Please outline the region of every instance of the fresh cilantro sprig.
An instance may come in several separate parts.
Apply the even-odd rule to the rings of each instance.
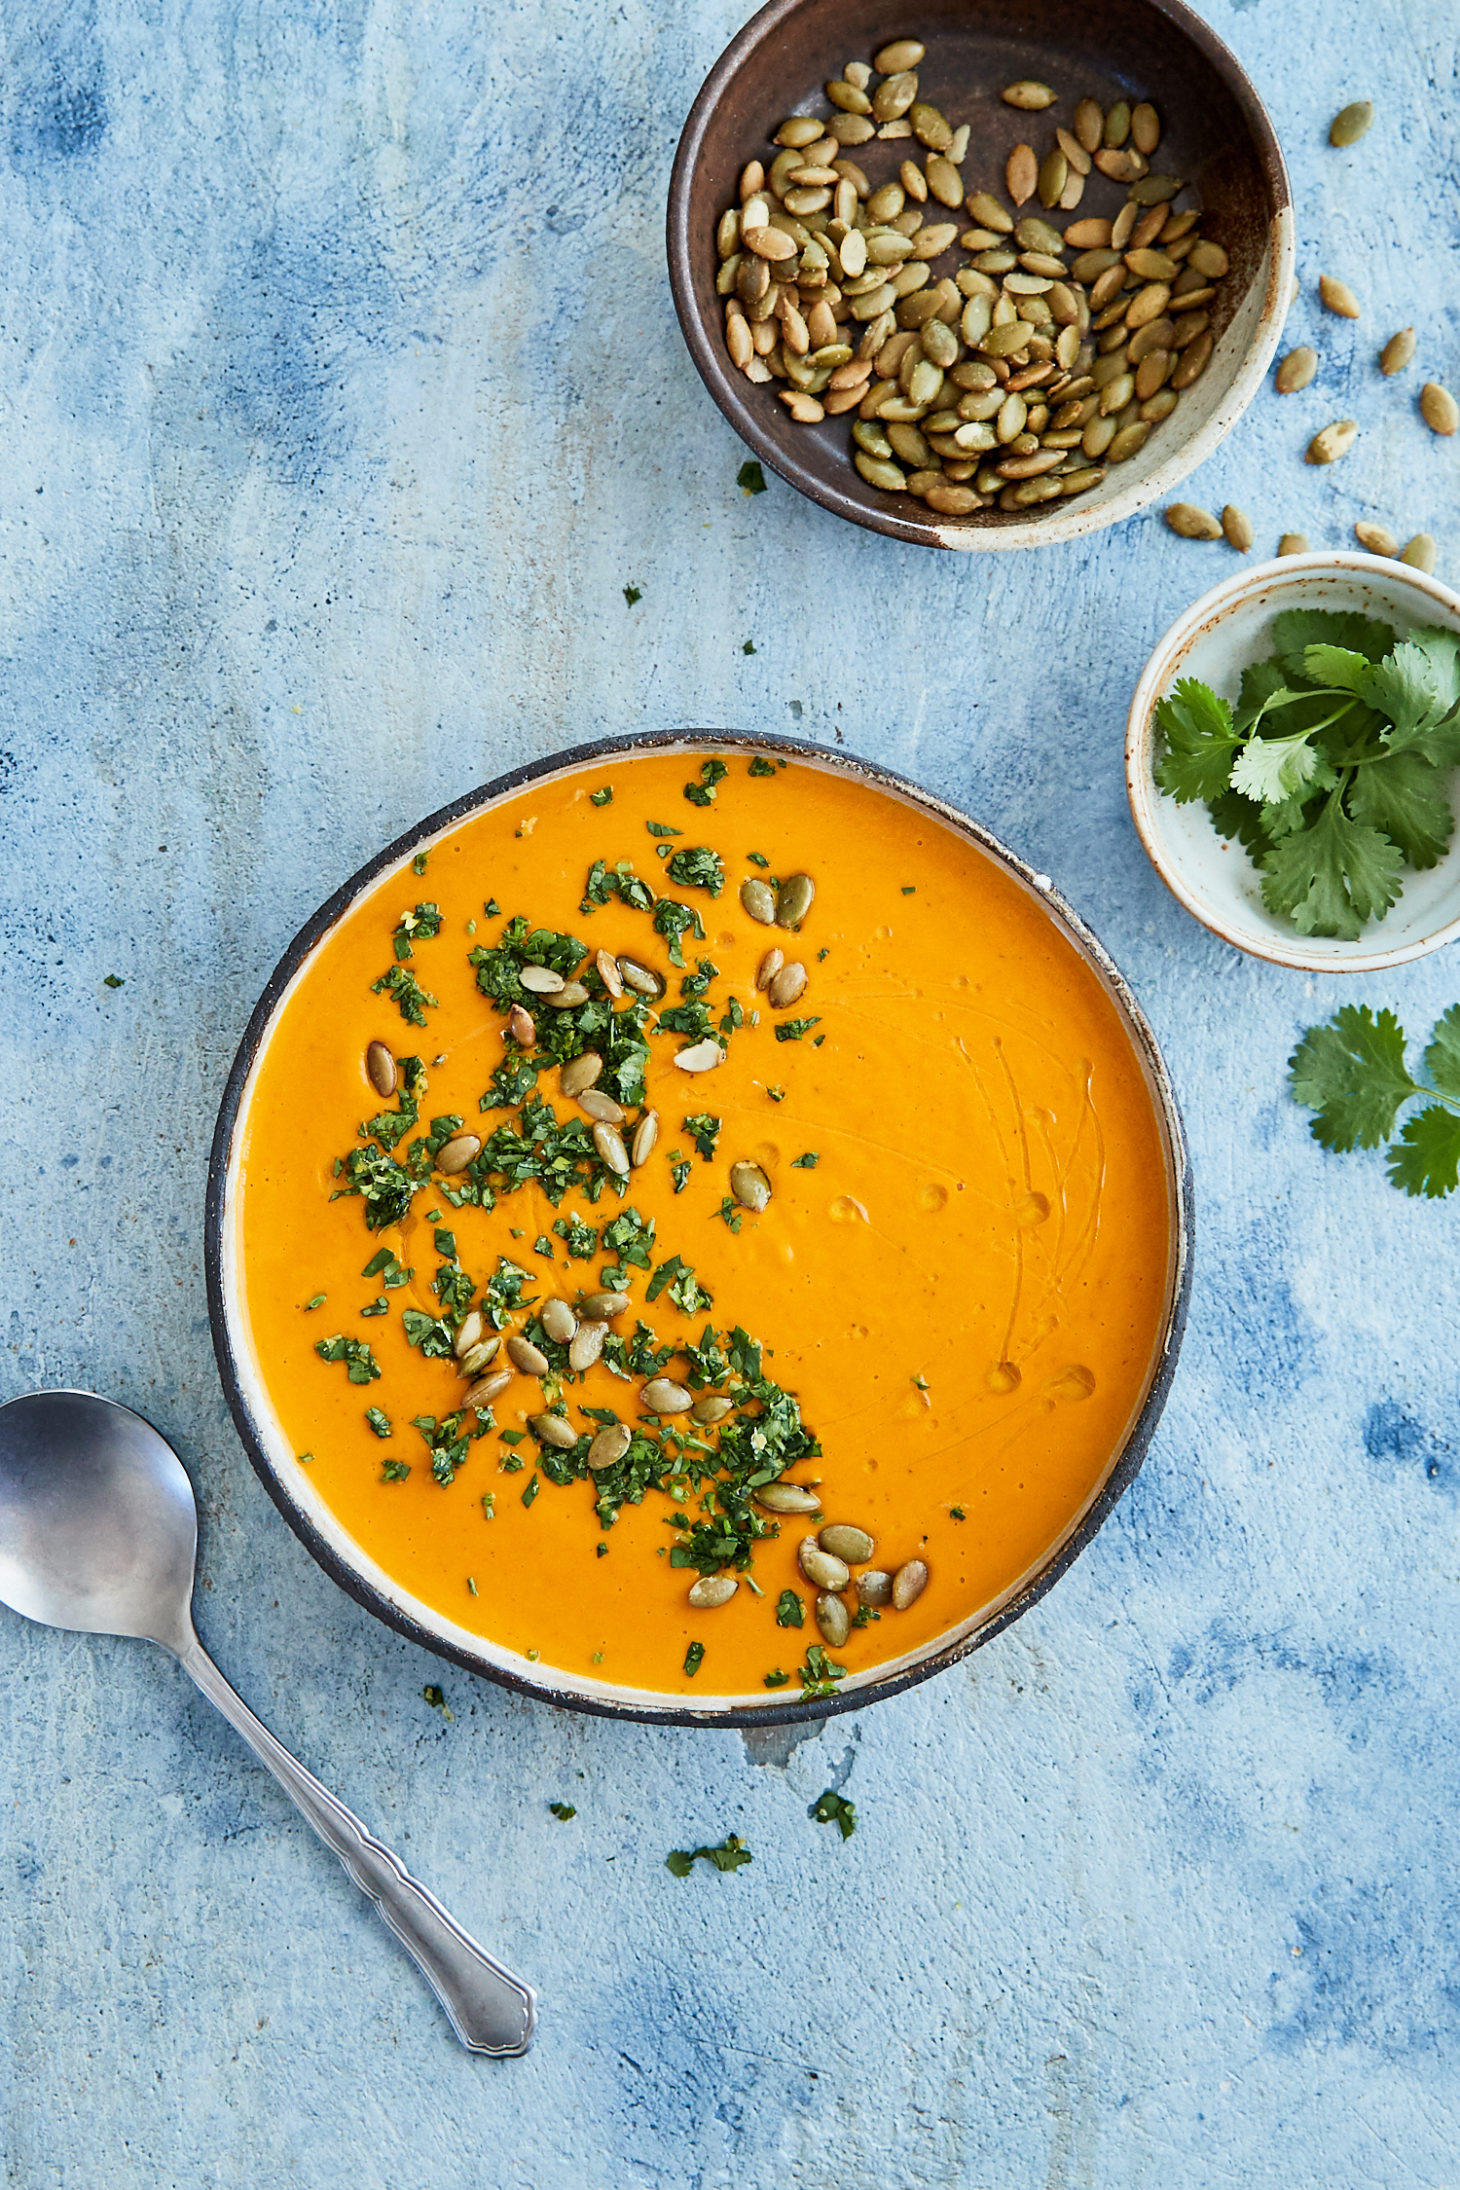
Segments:
[[[1271,655],[1244,668],[1235,704],[1195,678],[1180,679],[1155,711],[1163,747],[1154,769],[1159,786],[1180,803],[1203,800],[1220,832],[1240,840],[1261,872],[1263,901],[1303,933],[1355,940],[1368,922],[1382,919],[1401,894],[1403,869],[1423,870],[1438,864],[1454,832],[1447,777],[1460,758],[1460,639],[1452,632],[1425,626],[1400,642],[1390,625],[1353,613],[1303,609],[1274,618]]]
[[[1342,1006],[1330,1021],[1306,1031],[1289,1061],[1289,1088],[1296,1102],[1316,1112],[1309,1129],[1321,1146],[1337,1151],[1376,1147],[1389,1140],[1384,1159],[1390,1182],[1410,1195],[1443,1198],[1460,1184],[1460,1005],[1454,1005],[1436,1023],[1422,1057],[1423,1080],[1413,1077],[1406,1062],[1406,1036],[1394,1013],[1382,1008],[1376,1016],[1367,1006]],[[1401,1109],[1417,1097],[1430,1097],[1424,1108],[1409,1113],[1396,1139],[1391,1139]]]

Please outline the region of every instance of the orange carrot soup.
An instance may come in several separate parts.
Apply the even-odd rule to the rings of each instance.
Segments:
[[[1174,1161],[1148,1071],[1115,994],[1034,889],[958,829],[897,792],[816,762],[678,748],[569,767],[472,814],[365,890],[303,960],[251,1068],[235,1136],[230,1252],[256,1407],[283,1471],[398,1606],[524,1673],[689,1702],[814,1697],[985,1621],[1046,1563],[1096,1499],[1146,1402],[1169,1326],[1175,1263]]]

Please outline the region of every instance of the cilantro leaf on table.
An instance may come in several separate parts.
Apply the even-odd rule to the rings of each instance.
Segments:
[[[736,1834],[729,1834],[723,1842],[715,1846],[702,1846],[691,1851],[674,1850],[666,1857],[666,1867],[677,1877],[689,1876],[696,1860],[704,1860],[720,1873],[731,1873],[753,1861],[752,1851]]]
[[[1328,1023],[1307,1030],[1290,1058],[1289,1088],[1295,1100],[1316,1112],[1309,1129],[1322,1146],[1337,1151],[1376,1147],[1392,1135],[1401,1109],[1416,1096],[1433,1098],[1408,1116],[1384,1152],[1389,1182],[1413,1197],[1443,1198],[1460,1185],[1460,1004],[1448,1009],[1433,1029],[1421,1062],[1428,1081],[1415,1080],[1406,1064],[1404,1030],[1388,1009],[1374,1014],[1366,1007],[1343,1006]]]
[[[850,1839],[856,1828],[856,1813],[855,1804],[832,1789],[826,1789],[809,1808],[808,1813],[812,1820],[821,1823],[835,1823],[839,1828],[843,1841]]]
[[[1460,1115],[1440,1104],[1430,1104],[1406,1119],[1398,1141],[1391,1144],[1386,1153],[1386,1170],[1392,1183],[1410,1195],[1440,1198],[1452,1192],[1460,1181]]]
[[[1324,1147],[1340,1151],[1378,1146],[1393,1130],[1400,1107],[1419,1089],[1405,1066],[1405,1034],[1393,1012],[1382,1008],[1376,1018],[1367,1006],[1343,1006],[1327,1024],[1308,1029],[1289,1060],[1290,1090],[1296,1102],[1317,1112],[1309,1131]]]

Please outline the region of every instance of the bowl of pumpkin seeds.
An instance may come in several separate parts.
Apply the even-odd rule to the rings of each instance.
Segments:
[[[1293,218],[1284,162],[1266,112],[1231,53],[1179,0],[1117,0],[1097,14],[1053,0],[934,0],[905,18],[864,0],[770,0],[716,62],[685,123],[669,190],[668,249],[675,304],[693,361],[722,412],[759,457],[825,509],[892,536],[934,546],[988,550],[1043,545],[1095,531],[1159,499],[1216,447],[1258,390],[1276,347],[1294,276]]]

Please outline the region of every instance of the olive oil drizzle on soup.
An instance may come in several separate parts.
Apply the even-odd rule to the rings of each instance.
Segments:
[[[246,1095],[238,1205],[247,1321],[260,1374],[284,1434],[345,1530],[411,1597],[542,1667],[663,1693],[792,1697],[908,1653],[997,1604],[1061,1542],[1100,1488],[1149,1390],[1166,1307],[1173,1249],[1169,1162],[1151,1091],[1125,1022],[1100,979],[1029,890],[951,827],[855,777],[795,762],[683,753],[627,758],[550,778],[464,822],[364,894],[319,945],[279,1011]]]

